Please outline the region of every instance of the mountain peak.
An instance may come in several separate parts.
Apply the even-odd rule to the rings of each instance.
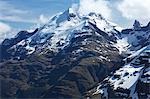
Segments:
[[[141,29],[141,25],[139,21],[137,20],[136,19],[133,25],[135,31],[136,30],[140,30]]]
[[[41,24],[41,27],[32,32],[24,31],[19,32],[14,38],[3,41],[2,45],[0,44],[1,53],[0,62],[0,82],[2,79],[2,95],[12,98],[54,98],[85,98],[81,97],[91,88],[97,90],[89,93],[94,94],[99,94],[105,98],[123,98],[127,99],[133,97],[131,98],[135,99],[134,96],[144,99],[149,97],[148,95],[149,89],[148,91],[149,82],[147,83],[148,80],[150,51],[150,23],[146,27],[141,27],[140,22],[135,19],[134,25],[134,29],[125,29],[123,33],[122,28],[121,28],[107,20],[102,15],[95,12],[89,12],[85,15],[81,15],[78,9],[73,7],[68,9],[64,12],[58,14],[53,17],[44,25]],[[98,82],[101,84],[96,88]],[[140,87],[144,88],[144,93],[142,88]]]

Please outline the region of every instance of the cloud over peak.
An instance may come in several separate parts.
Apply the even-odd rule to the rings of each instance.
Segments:
[[[94,12],[100,14],[107,19],[111,19],[111,10],[108,5],[110,3],[108,1],[104,0],[80,0],[79,6],[79,10],[80,14],[86,15],[90,13],[88,12]]]

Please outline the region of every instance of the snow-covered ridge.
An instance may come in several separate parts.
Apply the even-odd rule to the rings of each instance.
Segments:
[[[107,76],[109,77],[105,78],[103,82],[99,84],[95,91],[92,95],[95,95],[100,94],[107,99],[109,99],[110,98],[108,94],[114,94],[112,95],[115,95],[110,97],[122,97],[126,98],[131,97],[133,99],[138,99],[139,97],[139,95],[145,95],[143,96],[148,97],[148,92],[143,92],[138,90],[141,90],[137,87],[142,87],[139,84],[149,84],[150,76],[149,68],[150,60],[150,45],[148,45],[136,51],[131,55],[126,58],[125,60],[130,59],[130,61],[127,61],[127,63],[119,69],[115,71],[112,75],[113,76]],[[111,93],[110,93],[110,89],[111,89]],[[144,87],[146,85],[142,86]]]
[[[62,13],[57,14],[57,15],[50,19],[50,21],[44,25],[40,27],[36,33],[32,36],[20,42],[16,45],[13,46],[12,49],[16,49],[18,45],[19,46],[24,46],[26,50],[30,50],[31,51],[27,54],[32,54],[35,50],[35,48],[42,48],[46,47],[51,50],[56,51],[59,49],[63,49],[64,47],[68,45],[70,40],[74,34],[74,32],[79,31],[83,32],[86,31],[84,27],[90,26],[89,23],[91,23],[93,24],[102,31],[106,32],[110,36],[115,35],[113,34],[117,35],[117,32],[121,31],[123,29],[113,23],[108,21],[99,14],[93,13],[92,12],[85,16],[80,16],[78,12],[74,9],[73,8],[69,8],[69,9]],[[25,43],[20,43],[22,42],[27,42]]]

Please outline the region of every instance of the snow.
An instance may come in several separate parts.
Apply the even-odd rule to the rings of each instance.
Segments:
[[[74,38],[79,37],[81,37],[85,35],[93,35],[89,32],[92,30],[84,28],[85,26],[93,28],[90,23],[94,24],[98,27],[97,28],[101,29],[101,30],[106,32],[113,31],[113,33],[115,33],[114,26],[115,28],[116,24],[106,21],[101,15],[93,13],[86,16],[79,16],[79,13],[73,8],[69,8],[68,10],[62,13],[57,14],[57,15],[52,17],[49,22],[45,23],[47,24],[41,25],[38,29],[38,30],[35,34],[25,40],[29,42],[27,42],[27,45],[25,44],[26,42],[24,41],[19,42],[17,45],[18,46],[20,45],[25,47],[28,51],[28,49],[32,50],[28,53],[31,54],[32,54],[35,48],[36,47],[40,46],[40,49],[42,45],[43,46],[47,45],[47,48],[51,50],[56,51],[59,49],[62,49],[70,43],[70,39],[74,37]],[[61,43],[62,46],[58,46],[58,43]],[[81,34],[74,34],[76,33],[83,33]],[[32,45],[32,49],[31,47]]]
[[[109,60],[111,59],[107,59],[109,58],[103,56],[99,56],[98,59],[103,60],[111,61]]]
[[[28,29],[27,32],[31,33],[35,31],[35,29],[31,28],[32,29]]]
[[[142,46],[141,47],[142,43],[141,45],[142,42],[140,41],[145,40],[150,40],[148,38],[150,35],[150,31],[144,32],[146,31],[138,31],[134,30],[130,32],[128,33],[130,34],[122,34],[120,38],[118,38],[117,43],[113,45],[116,47],[117,47],[121,55],[122,52],[127,52],[127,50],[131,52],[131,51],[135,51],[140,49]],[[140,29],[139,26],[138,29]]]
[[[149,81],[150,77],[148,77],[145,75],[150,75],[150,73],[149,68],[145,69],[145,65],[143,64],[135,64],[136,62],[140,63],[140,59],[139,61],[138,57],[147,55],[144,53],[149,52],[149,45],[148,45],[133,53],[127,58],[134,58],[131,62],[127,64],[115,72],[113,76],[109,77],[107,77],[108,79],[109,84],[112,85],[113,85],[113,90],[118,90],[118,88],[121,88],[130,90],[130,97],[132,97],[134,99],[138,99],[138,95],[136,91],[136,87],[138,80],[140,80],[145,83],[149,83]],[[116,92],[118,93],[114,93],[116,94],[124,95],[125,91],[123,94]],[[146,76],[144,78],[140,76],[144,75]],[[99,90],[101,90],[100,88]]]
[[[140,73],[143,67],[142,66],[140,67],[134,68],[136,67],[130,66],[130,64],[127,65],[122,68],[121,68],[114,73],[114,75],[119,75],[120,76],[119,79],[112,77],[109,79],[110,83],[114,85],[114,90],[115,90],[119,87],[124,89],[128,89],[132,87],[131,86],[135,84],[138,79],[140,75]],[[137,75],[134,75],[132,74],[136,71],[137,71],[139,72],[135,74]],[[126,74],[124,73],[130,73],[126,76],[123,76]],[[121,85],[120,82],[123,82]]]
[[[133,58],[141,54],[148,46],[146,46],[137,51],[133,53],[132,52],[132,56],[131,54],[128,58]]]
[[[52,46],[51,44],[50,48],[55,49],[57,49],[57,42],[61,41],[59,40],[64,40],[63,43],[64,41],[65,45],[70,44],[66,42],[69,42],[70,38],[72,35],[74,28],[75,28],[81,24],[77,22],[67,21],[63,23],[64,25],[55,29],[54,33],[55,33],[51,39],[51,42]]]
[[[28,51],[27,55],[28,53],[28,55],[33,53],[35,50],[35,48],[34,47],[30,47],[29,45],[25,47]]]
[[[100,89],[101,86],[99,85],[96,90],[97,91],[92,94],[93,95],[100,94],[98,93],[105,95],[103,96],[107,98],[105,99],[108,99],[108,95],[107,88],[104,88]]]
[[[116,44],[113,45],[118,48],[120,54],[123,52],[127,51],[127,49],[131,46],[128,42],[128,39],[129,38],[125,37],[121,39],[118,39]]]
[[[116,26],[115,25],[115,24],[107,22],[109,21],[104,20],[100,20],[96,18],[97,19],[94,19],[95,22],[97,27],[101,30],[107,33],[111,32],[115,33],[115,30],[114,30]],[[118,28],[120,32],[121,27],[117,27],[116,30]]]
[[[99,93],[103,94],[104,91],[101,89],[100,90],[101,85],[99,85],[96,90],[93,94],[94,95],[99,94]]]
[[[124,29],[123,28],[118,26],[115,26],[115,29],[120,32]]]
[[[73,34],[73,30],[74,32],[75,30],[79,32],[81,31],[81,30],[83,31],[82,32],[86,31],[85,32],[88,30],[83,30],[82,29],[84,28],[80,28],[86,26],[90,26],[89,22],[91,22],[95,24],[94,22],[96,22],[102,26],[100,27],[101,26],[97,27],[103,30],[105,29],[103,28],[108,28],[110,27],[112,30],[112,26],[109,26],[105,20],[99,19],[98,21],[98,17],[93,17],[87,16],[86,20],[81,18],[80,20],[77,18],[75,18],[69,21],[64,21],[61,23],[60,21],[59,26],[59,28],[58,26],[55,30],[54,28],[54,31],[50,31],[50,32],[54,32],[54,36],[51,39],[51,46],[48,48],[53,49],[55,49],[56,51],[57,47],[57,42],[58,42],[63,39],[65,41],[62,41],[66,44],[64,46],[68,45],[69,43],[70,38]],[[93,35],[89,32],[85,34],[74,35],[75,39],[77,37],[82,37],[84,35]],[[70,13],[72,13],[72,9],[70,9]]]
[[[143,54],[150,51],[148,51],[149,49],[149,45],[148,45],[133,53],[127,58],[135,58],[132,61],[122,67],[118,70],[116,70],[113,76],[108,76],[107,78],[107,82],[108,80],[109,84],[113,86],[113,90],[118,90],[118,88],[121,88],[130,90],[130,97],[132,97],[134,99],[138,99],[138,96],[136,92],[136,87],[138,80],[140,80],[145,83],[149,83],[149,81],[150,77],[140,77],[143,75],[150,75],[150,73],[149,68],[145,69],[145,65],[143,64],[132,64],[138,62],[140,63],[140,60],[136,59],[139,57],[145,55]],[[100,84],[102,85],[99,85],[99,87],[97,87],[99,91],[95,91],[98,93],[104,93],[104,92],[101,87],[104,84]],[[114,94],[118,95],[116,94],[122,95],[126,95],[123,93],[118,92]]]
[[[15,44],[19,46],[20,45],[24,46],[26,44],[25,40],[23,40],[17,44]]]

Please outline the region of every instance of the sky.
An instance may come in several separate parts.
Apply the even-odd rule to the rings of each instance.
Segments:
[[[8,38],[14,36],[18,31],[23,30],[28,30],[32,28],[37,26],[37,24],[45,23],[54,15],[65,10],[75,4],[78,5],[79,11],[79,12],[83,14],[87,14],[90,12],[94,12],[99,13],[107,19],[117,24],[122,27],[127,28],[133,27],[132,26],[132,25],[135,19],[140,20],[141,24],[146,25],[150,20],[150,0],[0,0],[0,41],[8,37]]]

